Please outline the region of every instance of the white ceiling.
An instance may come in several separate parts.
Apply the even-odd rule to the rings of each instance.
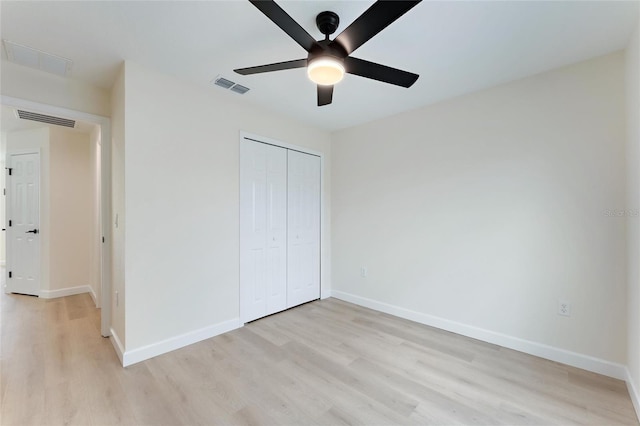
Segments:
[[[353,56],[421,74],[414,87],[406,89],[350,75],[336,86],[332,105],[316,107],[316,91],[303,69],[240,77],[232,69],[306,57],[306,52],[247,1],[54,1],[4,1],[0,3],[2,38],[74,60],[71,76],[110,89],[121,60],[131,60],[147,67],[191,81],[211,91],[224,90],[208,83],[219,74],[252,89],[241,97],[244,101],[264,106],[320,128],[332,130],[351,126],[625,48],[638,18],[639,2],[587,1],[485,1],[462,2],[424,1],[357,50]],[[323,38],[315,26],[315,16],[324,9],[339,13],[341,24],[336,35],[373,3],[369,1],[279,1],[280,5],[314,37]]]

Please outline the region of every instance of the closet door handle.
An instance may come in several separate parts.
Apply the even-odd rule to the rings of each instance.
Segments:
[[[34,230],[27,231],[24,233],[29,233],[38,234],[39,232],[39,230],[37,229],[32,229]]]

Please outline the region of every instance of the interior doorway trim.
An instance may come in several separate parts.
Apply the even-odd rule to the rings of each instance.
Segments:
[[[285,148],[291,150],[297,151],[302,153],[309,154],[317,156],[321,158],[321,166],[324,166],[323,162],[324,160],[324,153],[310,149],[304,147],[283,142],[243,131],[240,131],[240,139],[246,139],[279,147]],[[323,167],[321,167],[321,179],[323,175]]]
[[[111,320],[111,255],[112,251],[111,232],[111,120],[107,117],[51,105],[8,96],[0,96],[0,104],[7,106],[26,110],[47,115],[58,116],[94,124],[100,126],[101,154],[101,198],[100,202],[102,234],[104,241],[101,245],[101,299],[101,335],[105,337],[110,336]]]

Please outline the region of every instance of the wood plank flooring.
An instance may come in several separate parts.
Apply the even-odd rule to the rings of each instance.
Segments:
[[[0,367],[1,425],[374,425],[435,424],[440,425],[495,424],[517,425],[546,424],[638,425],[624,381],[623,382],[383,314],[334,299],[314,302],[255,322],[237,330],[126,368],[120,366],[109,340],[99,336],[99,313],[88,294],[49,300],[2,293]]]

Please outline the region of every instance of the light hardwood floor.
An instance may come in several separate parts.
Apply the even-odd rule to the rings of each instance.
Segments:
[[[110,341],[99,336],[99,312],[87,294],[50,300],[1,294],[1,425],[115,425],[248,424],[253,425],[448,424],[638,424],[627,390],[623,382],[410,322],[334,299],[314,302],[255,322],[237,330],[127,368],[120,367]]]

